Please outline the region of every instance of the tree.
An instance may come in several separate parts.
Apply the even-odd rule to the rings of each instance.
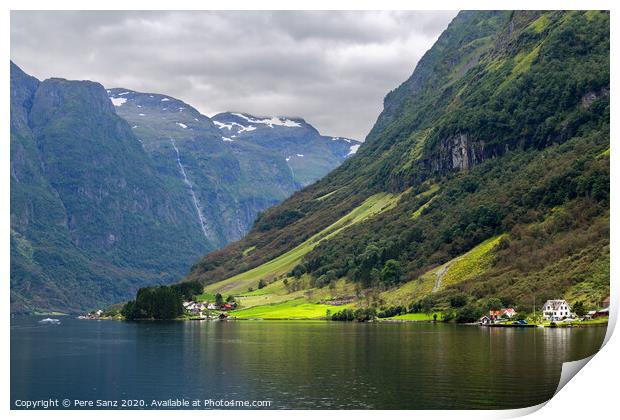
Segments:
[[[183,314],[182,297],[177,288],[173,286],[157,286],[155,287],[148,287],[139,289],[137,293],[136,300],[127,302],[120,313],[128,320],[143,319],[174,319]]]
[[[485,309],[488,310],[498,310],[502,308],[502,301],[498,298],[494,297],[490,297],[487,301],[485,305]]]
[[[455,311],[451,310],[447,310],[449,311],[444,311],[442,315],[442,321],[447,323],[455,319],[456,315]]]
[[[232,295],[228,295],[227,300],[226,298],[226,302],[231,303],[231,302],[235,302],[235,297]]]
[[[481,310],[476,306],[472,304],[468,304],[458,310],[455,319],[457,323],[471,323],[477,321],[481,315]]]
[[[467,303],[467,297],[465,294],[459,293],[461,294],[457,294],[450,297],[450,306],[454,308],[459,308],[465,306]]]
[[[260,289],[264,288],[266,285],[265,281],[262,279],[260,279],[258,283],[257,288]]]
[[[224,303],[223,296],[219,293],[218,292],[215,296],[215,302],[218,306],[223,304]]]
[[[501,299],[500,300],[503,308],[508,308],[514,305],[515,303],[514,299],[510,296],[503,296],[499,298]]]
[[[121,311],[121,313],[125,318],[127,320],[133,320],[138,318],[139,316],[139,312],[137,309],[136,302],[132,300],[129,300],[123,307]]]
[[[429,295],[425,297],[420,301],[420,311],[430,316],[431,313],[435,304],[434,298],[430,295]]]
[[[362,322],[364,322],[372,320],[376,317],[376,310],[373,308],[359,308],[354,311],[354,317],[357,321]]]
[[[396,260],[390,258],[385,264],[381,272],[381,281],[386,284],[394,284],[399,283],[402,272],[400,263]]]
[[[418,313],[422,310],[420,301],[417,301],[410,304],[409,311],[412,313]]]
[[[578,316],[580,317],[584,316],[587,312],[585,308],[584,304],[582,301],[578,301],[573,305],[572,312],[574,313]]]
[[[177,284],[171,286],[171,288],[181,295],[183,298],[188,300],[193,298],[196,295],[200,295],[203,291],[203,287],[201,283],[197,281],[191,281],[189,282],[184,282]]]
[[[171,287],[161,286],[156,288],[153,295],[154,301],[152,317],[156,319],[166,320],[167,319],[174,319],[183,314],[182,298],[177,291]]]

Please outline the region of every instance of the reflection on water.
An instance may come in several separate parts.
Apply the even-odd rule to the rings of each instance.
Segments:
[[[207,399],[271,400],[274,408],[380,408],[387,409],[516,408],[537,404],[551,397],[559,380],[562,362],[585,358],[599,349],[605,334],[605,328],[561,329],[506,329],[438,324],[371,324],[291,321],[130,323],[109,321],[81,321],[62,318],[62,325],[39,325],[37,317],[15,317],[11,326],[11,399],[69,398],[74,399],[166,399],[170,398]]]

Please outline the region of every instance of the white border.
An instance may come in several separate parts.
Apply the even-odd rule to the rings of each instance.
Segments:
[[[612,255],[611,266],[612,292],[612,316],[606,344],[603,350],[591,359],[586,368],[572,379],[548,403],[527,409],[499,411],[381,411],[375,410],[357,411],[234,411],[185,412],[181,415],[202,416],[232,416],[236,418],[277,419],[294,416],[299,420],[310,419],[319,415],[326,419],[358,418],[363,419],[375,419],[379,416],[414,417],[440,419],[444,418],[475,419],[516,417],[530,413],[530,418],[546,419],[550,418],[583,420],[601,418],[617,411],[618,405],[617,390],[614,386],[619,373],[618,355],[620,351],[620,345],[617,337],[610,336],[617,318],[618,299],[617,292],[618,265],[613,258],[618,240],[618,229],[613,216],[611,230]],[[29,1],[19,1],[9,0],[1,18],[2,42],[5,57],[10,56],[10,10],[169,10],[198,10],[202,9],[223,10],[285,10],[289,9],[356,10],[398,9],[415,10],[500,9],[600,9],[611,10],[612,79],[617,79],[617,55],[613,50],[619,39],[613,25],[620,2],[597,0],[537,0],[506,1],[474,0],[469,1],[435,0],[431,2],[396,0],[371,1],[367,0],[309,0],[290,1],[275,0],[247,1],[240,0],[216,1],[177,0],[173,2],[156,1],[142,2],[124,0],[92,1],[87,3],[74,0],[57,0],[53,2],[41,0]],[[4,281],[1,298],[6,302],[5,321],[1,326],[5,344],[1,349],[4,378],[0,386],[2,411],[14,418],[30,418],[37,417],[65,419],[81,418],[106,419],[110,417],[133,418],[166,419],[175,414],[167,411],[113,411],[40,411],[36,412],[10,411],[9,340],[9,225],[10,215],[9,192],[10,179],[9,174],[9,91],[10,81],[8,59],[0,69],[2,84],[2,113],[4,132],[1,157],[5,175],[0,177],[2,220],[2,270]],[[617,174],[618,170],[618,154],[611,152],[612,197],[612,217],[615,213],[618,194]],[[612,105],[612,139],[616,130],[617,117],[616,107]]]

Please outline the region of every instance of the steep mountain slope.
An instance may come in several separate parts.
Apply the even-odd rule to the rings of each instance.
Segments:
[[[242,237],[248,230],[259,212],[280,202],[304,185],[314,182],[344,161],[355,141],[346,139],[330,142],[311,126],[300,119],[285,126],[278,118],[265,119],[273,124],[252,123],[237,114],[218,114],[213,121],[185,103],[169,96],[137,92],[125,89],[109,89],[108,93],[119,115],[129,122],[134,132],[156,164],[159,173],[184,182],[191,188],[198,218],[209,241],[219,247]],[[238,120],[246,124],[247,129],[243,129]],[[182,167],[182,177],[178,173]]]
[[[183,272],[187,263],[212,247],[199,235],[192,217],[193,208],[184,201],[184,191],[175,188],[158,175],[151,161],[125,121],[117,116],[104,88],[95,82],[54,79],[38,82],[11,62],[11,311],[48,310],[75,310],[113,302],[124,298],[139,286],[160,281],[168,281]]]
[[[372,305],[380,308],[429,301],[438,308],[449,308],[457,295],[477,306],[492,296],[530,312],[533,304],[555,296],[594,305],[609,293],[609,14],[604,12],[527,12],[461,12],[417,65],[412,77],[385,97],[384,109],[358,153],[316,184],[309,186],[260,216],[247,237],[207,256],[195,265],[187,279],[197,279],[207,284],[206,291],[237,294],[246,306],[290,300],[316,304],[330,300],[355,306]],[[268,286],[254,291],[260,279]]]

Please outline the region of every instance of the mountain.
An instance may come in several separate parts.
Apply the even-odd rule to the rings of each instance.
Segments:
[[[54,310],[70,311],[117,301],[139,286],[172,279],[186,269],[186,263],[212,248],[200,235],[193,218],[194,210],[185,198],[185,193],[157,174],[157,170],[126,122],[117,115],[103,87],[95,82],[51,79],[39,82],[11,62],[11,311]]]
[[[340,144],[347,141],[334,141],[332,147],[326,147],[327,141],[316,129],[300,119],[299,126],[285,127],[255,124],[256,136],[247,136],[221,127],[229,121],[225,114],[216,115],[213,121],[186,103],[166,95],[136,92],[131,90],[116,88],[107,91],[118,115],[130,123],[132,130],[156,165],[158,172],[174,178],[191,186],[192,200],[199,211],[203,233],[209,242],[220,247],[245,235],[258,213],[282,201],[304,185],[314,182],[344,161],[347,156]],[[309,168],[293,162],[302,159],[296,153],[292,159],[285,152],[295,145],[299,155],[306,151]],[[294,173],[299,167],[299,174]]]
[[[356,152],[361,143],[355,140],[342,137],[334,137],[322,136],[316,129],[300,118],[278,117],[256,117],[248,114],[227,112],[218,114],[212,117],[214,124],[220,129],[223,140],[227,142],[247,142],[264,147],[276,153],[287,162],[295,181],[302,186],[306,186],[314,182],[339,165],[342,161]]]
[[[281,201],[301,187],[302,182],[295,179],[281,151],[244,140],[230,144],[222,140],[221,132],[210,119],[184,103],[168,96],[105,88],[92,81],[71,81],[55,78],[39,82],[11,62],[11,312],[54,311],[70,312],[93,308],[124,300],[142,286],[169,282],[187,273],[188,267],[202,255],[242,236],[260,211]],[[346,159],[346,154],[324,147],[325,140],[307,136],[306,141],[321,143],[316,147],[303,145],[318,163],[319,169],[303,180],[310,183]]]
[[[385,96],[384,108],[358,153],[318,182],[299,191],[281,204],[261,214],[246,237],[196,262],[186,280],[200,280],[208,293],[235,294],[248,316],[267,318],[297,308],[294,316],[304,313],[325,314],[325,302],[333,312],[347,304],[354,307],[372,306],[384,310],[400,305],[449,311],[465,305],[474,313],[495,297],[525,313],[548,298],[563,298],[594,307],[609,291],[609,12],[480,11],[459,13],[417,65],[411,77]]]

